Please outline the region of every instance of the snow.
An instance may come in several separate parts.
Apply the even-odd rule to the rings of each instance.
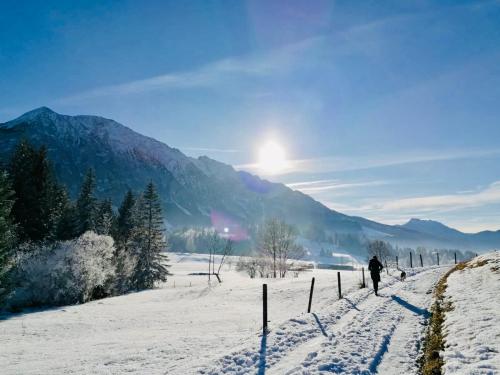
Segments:
[[[132,372],[154,374],[191,374],[194,367],[223,356],[235,347],[245,345],[257,337],[261,330],[261,306],[262,282],[268,282],[270,328],[283,321],[301,314],[306,310],[311,277],[316,276],[316,285],[314,306],[324,305],[320,300],[336,300],[336,273],[332,271],[318,270],[303,273],[297,278],[288,278],[284,280],[251,279],[245,274],[234,271],[237,258],[231,259],[234,264],[224,267],[221,276],[224,282],[219,285],[214,279],[209,286],[206,276],[196,276],[191,274],[207,271],[208,255],[187,255],[169,254],[172,266],[170,271],[176,274],[158,289],[95,301],[81,305],[42,310],[7,316],[0,323],[0,365],[3,374],[73,373],[79,374]],[[360,276],[359,272],[341,272],[346,291],[356,289]]]
[[[302,314],[299,319],[288,319],[264,339],[254,341],[253,345],[225,356],[209,368],[199,371],[204,374],[251,374],[255,373],[278,374],[307,374],[330,373],[361,374],[379,373],[384,374],[417,374],[416,360],[419,353],[419,343],[425,331],[425,322],[429,314],[427,309],[431,303],[431,295],[430,291],[443,272],[443,268],[433,268],[409,277],[406,282],[399,282],[395,277],[386,277],[379,297],[374,296],[370,290],[359,290],[350,294],[340,301],[332,301],[316,313],[310,314]]]
[[[499,296],[500,276],[500,253],[496,252],[474,258],[469,264],[472,266],[452,273],[448,278],[445,296],[447,302],[451,302],[453,309],[446,313],[444,328],[446,344],[443,356],[444,357],[444,374],[500,374],[500,300]]]
[[[133,373],[164,374],[232,374],[255,373],[265,365],[268,374],[318,373],[322,370],[369,371],[378,369],[379,373],[412,373],[423,328],[424,312],[430,303],[430,295],[426,293],[447,268],[419,269],[408,273],[408,280],[402,283],[392,276],[383,275],[381,297],[375,297],[370,289],[359,290],[361,271],[341,271],[344,299],[338,300],[336,283],[337,271],[317,270],[302,273],[298,278],[275,279],[251,279],[235,270],[236,257],[222,272],[223,284],[218,284],[214,279],[209,286],[206,276],[193,275],[207,270],[207,255],[170,254],[174,276],[158,289],[95,301],[81,305],[33,311],[3,316],[0,322],[0,364],[3,374],[71,373],[76,374],[103,373],[110,374]],[[270,332],[264,339],[261,334],[262,325],[261,294],[263,281],[268,284]],[[311,315],[306,313],[311,277],[316,279]],[[260,349],[264,342],[266,349],[265,356]]]

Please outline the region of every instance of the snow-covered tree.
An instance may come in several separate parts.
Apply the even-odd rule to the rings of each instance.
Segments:
[[[297,231],[294,227],[279,219],[270,219],[265,224],[259,238],[259,252],[264,256],[269,257],[271,261],[273,277],[285,277],[287,271],[289,267],[288,263],[289,259],[297,259],[303,256],[303,248],[296,244]]]
[[[374,257],[372,256],[377,256],[378,260],[383,263],[391,256],[392,251],[392,247],[387,243],[383,241],[379,240],[377,240],[369,242],[367,250],[369,258]]]
[[[17,287],[10,299],[10,305],[21,307],[27,306],[54,305],[81,303],[110,295],[114,277],[114,267],[112,260],[114,249],[114,242],[111,237],[98,235],[92,232],[87,232],[75,240],[42,245],[25,243],[17,254],[16,269],[16,283]]]
[[[96,214],[96,232],[101,235],[110,235],[114,230],[115,220],[115,216],[112,207],[112,203],[110,199],[104,199],[99,205]]]
[[[132,283],[136,289],[144,289],[153,288],[156,281],[166,281],[168,274],[167,256],[163,253],[166,249],[166,241],[164,231],[164,226],[162,212],[159,198],[154,185],[151,181],[142,196],[137,200],[137,210],[136,225],[134,226],[128,246],[135,259],[135,265],[132,278]]]

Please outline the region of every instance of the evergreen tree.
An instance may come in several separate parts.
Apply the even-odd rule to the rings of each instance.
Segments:
[[[3,297],[7,294],[10,288],[7,286],[9,285],[8,278],[12,263],[13,246],[15,237],[14,228],[10,220],[10,215],[13,204],[13,192],[11,189],[6,172],[0,172],[0,303]]]
[[[16,148],[9,165],[9,169],[15,196],[15,202],[10,215],[18,226],[18,234],[21,241],[30,240],[36,242],[54,239],[56,235],[58,223],[60,219],[64,197],[64,189],[57,184],[49,161],[47,157],[47,149],[43,146],[37,150],[24,139]]]
[[[136,201],[134,196],[131,190],[128,190],[119,208],[118,213],[116,229],[115,238],[116,243],[127,243],[130,237],[130,235],[134,226],[134,208]]]
[[[97,201],[94,195],[95,183],[95,175],[93,170],[89,169],[84,179],[76,204],[78,227],[78,235],[90,230],[95,231],[96,229],[96,215]]]
[[[114,259],[115,269],[115,289],[118,294],[122,294],[128,291],[133,287],[131,279],[135,265],[133,254],[130,252],[131,234],[136,224],[136,210],[137,212],[136,200],[131,190],[128,190],[118,210],[118,216],[116,220],[116,225],[114,229],[115,249]]]
[[[112,203],[110,199],[104,199],[100,204],[97,211],[96,220],[96,232],[101,235],[109,235],[114,232],[114,228],[116,219],[112,207]]]
[[[78,215],[76,207],[68,198],[66,193],[66,202],[63,206],[62,211],[58,225],[57,230],[56,239],[58,240],[65,241],[74,239],[79,236],[79,230]]]
[[[132,277],[132,283],[135,288],[140,290],[142,289],[153,288],[156,281],[166,281],[169,274],[166,263],[168,259],[162,252],[166,249],[162,211],[158,195],[152,182],[149,182],[144,193],[137,202],[137,224],[133,228],[129,244],[131,250],[134,255],[135,261],[135,265]]]

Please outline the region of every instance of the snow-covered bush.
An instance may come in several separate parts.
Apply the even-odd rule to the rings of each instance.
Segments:
[[[246,257],[240,257],[236,266],[237,271],[242,272],[246,272],[250,277],[251,278],[255,278],[257,271],[257,264],[254,259]]]
[[[116,251],[114,260],[115,264],[115,274],[114,289],[116,294],[121,295],[130,291],[133,290],[132,276],[136,267],[137,263],[136,258],[129,254],[125,249],[118,247]]]
[[[258,276],[262,278],[270,276],[271,270],[271,265],[268,259],[264,257],[257,255],[254,255],[245,257],[244,256],[240,257],[236,266],[237,271],[241,272],[245,272],[252,278]]]
[[[114,244],[112,237],[99,235],[92,232],[86,232],[75,240],[56,243],[50,246],[41,246],[35,249],[33,245],[27,245],[28,248],[21,252],[17,260],[16,275],[17,287],[10,299],[10,305],[14,307],[83,303],[96,298],[101,298],[110,294],[114,279],[115,269],[113,262]]]

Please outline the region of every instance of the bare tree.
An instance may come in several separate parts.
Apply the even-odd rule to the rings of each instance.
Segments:
[[[209,257],[208,262],[208,279],[210,282],[211,276],[211,275],[215,273],[215,255],[221,246],[221,239],[219,235],[216,231],[213,231],[210,235],[208,242]]]
[[[273,277],[277,279],[278,273],[281,278],[285,277],[288,267],[288,259],[299,258],[303,256],[303,249],[296,244],[297,232],[294,227],[279,219],[270,219],[264,226],[259,239],[259,252],[264,256],[269,257],[271,261]]]
[[[375,240],[368,243],[368,249],[367,249],[369,257],[376,256],[380,260],[378,261],[383,262],[387,260],[391,253],[391,249],[390,245],[383,241],[379,240]]]
[[[216,273],[215,273],[220,283],[221,281],[220,276],[220,272],[223,265],[227,257],[228,256],[232,254],[233,248],[233,241],[229,238],[225,240],[225,244],[221,254],[222,256]]]
[[[209,266],[208,277],[210,282],[211,275],[215,275],[220,283],[221,282],[220,275],[220,271],[227,257],[232,254],[233,247],[233,243],[230,238],[224,239],[215,231],[210,235],[209,242]],[[215,255],[217,254],[222,255],[216,272]]]

